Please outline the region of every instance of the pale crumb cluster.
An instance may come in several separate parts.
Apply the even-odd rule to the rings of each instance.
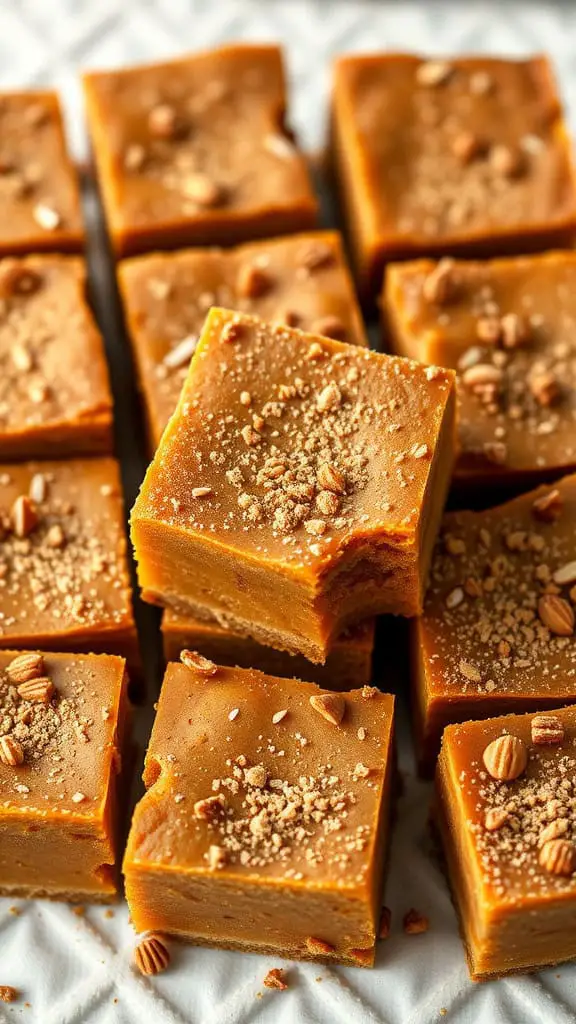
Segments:
[[[492,268],[490,264],[469,266],[445,257],[426,274],[407,275],[402,282],[407,308],[420,309],[421,322],[411,329],[438,331],[448,346],[455,335],[471,339],[467,349],[460,345],[457,365],[460,400],[460,440],[463,463],[470,469],[486,468],[487,463],[522,468],[527,457],[536,468],[571,466],[576,459],[576,429],[574,419],[576,399],[576,344],[574,340],[576,266],[568,259],[548,269],[542,264],[542,284],[536,275],[523,286],[523,270]]]
[[[430,378],[418,365],[380,357],[358,348],[313,340],[315,359],[308,361],[305,347],[281,328],[273,329],[254,318],[240,317],[216,325],[196,359],[210,361],[212,385],[218,398],[208,404],[202,389],[193,388],[193,371],[171,442],[173,451],[185,445],[192,458],[190,495],[178,487],[177,508],[173,503],[174,476],[162,467],[150,499],[164,521],[183,521],[190,530],[242,536],[262,554],[279,550],[283,558],[299,563],[323,556],[335,539],[375,523],[397,521],[400,531],[410,531],[419,518],[423,489],[433,458],[442,405],[451,382],[443,371]],[[414,395],[422,411],[417,424],[409,412]]]
[[[62,463],[62,469],[40,469],[31,476],[27,492],[17,494],[10,467],[0,475],[0,635],[43,633],[81,627],[109,627],[128,620],[130,605],[130,591],[124,552],[125,545],[119,499],[111,485],[105,483],[94,491],[90,513],[80,510],[74,502],[82,482],[69,476],[66,463]]]
[[[306,859],[311,865],[321,863],[324,858],[323,849],[327,835],[342,832],[342,842],[336,855],[339,863],[345,865],[349,850],[362,850],[369,836],[365,827],[359,825],[351,836],[345,828],[346,819],[355,799],[353,792],[345,788],[341,779],[326,765],[320,766],[316,777],[304,776],[296,783],[290,783],[280,777],[271,777],[263,764],[249,765],[245,756],[241,755],[232,761],[227,761],[228,775],[213,780],[212,787],[219,799],[212,802],[208,817],[215,840],[209,858],[210,866],[217,869],[237,862],[257,869],[278,861],[285,865],[285,876],[289,878],[291,853],[294,846],[305,848]],[[238,807],[237,797],[241,797],[241,811]],[[199,817],[204,817],[203,805]],[[293,878],[303,877],[298,872]]]
[[[323,240],[297,241],[287,238],[270,246],[266,242],[205,255],[200,259],[195,253],[150,258],[141,264],[127,268],[123,278],[126,306],[133,325],[134,344],[148,364],[149,385],[158,408],[167,419],[175,407],[208,310],[214,306],[264,314],[267,320],[345,341],[352,340],[349,322],[334,314],[320,316],[327,291],[341,289],[344,285],[344,271],[340,258],[332,246]],[[248,407],[253,402],[249,389],[240,394],[240,403]],[[312,361],[322,352],[321,345],[309,353]]]
[[[401,176],[405,171],[403,156],[395,163],[391,150],[383,145],[382,152],[374,145],[374,161],[381,165],[385,156],[387,177],[396,186],[393,193],[396,228],[403,235],[423,235],[431,239],[466,236],[475,231],[486,231],[533,223],[536,190],[541,194],[541,182],[552,154],[560,148],[554,133],[556,122],[544,123],[538,105],[525,102],[526,94],[532,92],[531,71],[519,66],[513,78],[509,75],[504,89],[497,72],[474,70],[458,62],[431,60],[404,69],[407,89],[413,74],[413,92],[409,118],[402,123],[403,153],[410,152],[410,186],[403,188]],[[374,136],[377,119],[377,99],[390,94],[389,76],[371,83],[357,99],[359,117],[370,124],[370,132]],[[398,129],[393,113],[380,117],[379,130],[384,133]],[[389,108],[393,111],[392,94]]]
[[[73,804],[85,806],[91,798],[77,787],[78,780],[74,768],[79,746],[92,743],[95,727],[93,698],[95,678],[90,668],[81,662],[71,662],[67,669],[69,676],[66,695],[60,692],[52,679],[42,653],[28,652],[11,659],[0,672],[0,803],[7,807],[16,802],[41,801],[41,807],[61,807],[62,801],[69,798]]]
[[[571,500],[556,488],[543,492],[532,504],[529,500],[514,507],[480,513],[449,513],[444,519],[442,532],[435,550],[423,626],[433,642],[429,654],[431,672],[441,671],[446,691],[471,694],[534,689],[534,693],[558,693],[560,687],[568,696],[570,680],[576,679],[576,655],[573,642],[576,597]]]

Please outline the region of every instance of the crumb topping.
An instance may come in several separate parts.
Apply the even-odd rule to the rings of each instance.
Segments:
[[[573,640],[576,569],[573,559],[574,531],[570,484],[566,483],[532,498],[483,513],[448,513],[435,550],[423,621],[426,651],[431,673],[441,672],[443,688],[469,695],[499,691],[572,692],[576,675],[576,653]],[[561,505],[555,521],[542,521],[541,511],[553,489]]]
[[[460,406],[459,431],[463,465],[473,468],[491,463],[522,468],[570,465],[576,461],[576,344],[574,337],[576,310],[573,298],[576,281],[576,263],[568,254],[566,258],[555,256],[534,257],[483,264],[452,264],[446,272],[450,285],[434,303],[428,297],[441,264],[428,273],[406,274],[402,279],[402,291],[413,333],[421,338],[428,329],[443,348],[443,361],[457,369]]]
[[[468,769],[459,773],[459,785],[473,796],[473,816],[468,819],[485,881],[493,886],[500,896],[513,896],[520,891],[527,895],[575,890],[576,880],[576,762],[574,729],[569,729],[561,741],[556,738],[550,742],[528,745],[528,764],[522,775],[510,781],[499,781],[493,778],[482,762],[473,761]],[[537,718],[541,722],[548,717],[545,713]]]
[[[352,346],[340,346],[268,326],[255,318],[224,313],[213,324],[211,333],[197,358],[181,403],[166,459],[157,462],[147,498],[163,521],[185,523],[190,530],[234,535],[263,554],[270,553],[298,562],[317,558],[330,550],[332,543],[352,531],[393,523],[395,535],[411,535],[420,519],[422,498],[451,381],[443,370],[431,381],[422,367],[409,361],[379,356]],[[190,485],[211,491],[200,500],[193,500]],[[225,329],[235,326],[235,340],[226,342]],[[240,396],[249,388],[251,404],[246,406]],[[179,476],[185,451],[186,476]]]
[[[59,633],[72,630],[107,628],[131,623],[130,592],[125,553],[126,549],[118,484],[107,460],[94,460],[94,477],[84,480],[82,475],[88,463],[40,463],[35,474],[30,467],[0,467],[0,637],[33,635],[46,632]]]
[[[188,703],[186,698],[178,699],[178,708],[197,725],[197,734],[170,720],[175,710],[160,705],[156,728],[161,731],[153,738],[150,756],[166,766],[166,774],[147,812],[162,820],[161,834],[153,827],[141,831],[138,856],[146,859],[201,866],[214,873],[241,870],[299,881],[328,874],[351,884],[363,880],[370,868],[376,808],[382,796],[386,768],[388,724],[379,701],[372,707],[344,696],[347,706],[340,729],[315,711],[309,701],[310,686],[302,696],[286,689],[278,696],[276,688],[252,689],[232,722],[230,708],[239,699],[240,685],[231,691],[225,677]],[[203,722],[220,722],[207,743]],[[141,804],[143,820],[147,820],[146,796]],[[363,740],[356,733],[363,721]],[[152,792],[158,776],[151,773]],[[241,679],[243,698],[247,683]]]
[[[121,269],[121,281],[136,348],[149,394],[149,402],[161,418],[164,426],[175,407],[207,312],[212,305],[259,314],[265,319],[347,341],[363,342],[360,322],[356,315],[353,293],[346,278],[342,260],[330,237],[326,240],[320,235],[258,243],[224,251],[189,252],[150,257],[127,263]],[[246,404],[250,405],[250,392],[246,391]]]
[[[260,868],[275,862],[285,865],[287,878],[292,875],[289,863],[294,846],[301,848],[308,863],[313,866],[325,861],[325,836],[334,833],[343,833],[332,845],[332,852],[328,856],[328,863],[344,868],[348,860],[347,854],[351,850],[363,851],[370,835],[368,826],[357,824],[352,833],[344,827],[350,806],[355,802],[355,795],[335,773],[330,765],[319,766],[318,776],[304,776],[294,784],[281,777],[269,777],[263,764],[248,767],[226,760],[227,773],[212,782],[212,789],[223,796],[220,818],[211,817],[211,828],[223,853],[218,866],[239,862],[244,866]],[[240,799],[240,810],[228,813],[226,796],[229,792]],[[246,757],[239,756],[241,762],[246,763]],[[295,876],[304,877],[300,871]]]
[[[264,987],[281,990],[285,990],[289,988],[289,985],[286,979],[286,971],[281,968],[273,968],[267,972],[263,982]]]
[[[105,724],[109,719],[109,711],[99,690],[103,682],[87,659],[71,657],[58,671],[61,682],[54,684],[49,661],[46,665],[42,655],[32,653],[14,658],[0,669],[0,807],[35,805],[43,809],[56,806],[61,812],[67,801],[90,810],[95,793],[94,760],[101,752],[103,735],[112,729]],[[50,683],[49,689],[34,693],[33,684],[45,684]],[[11,673],[11,668],[25,663],[25,671]],[[85,792],[78,790],[79,772]],[[15,750],[19,752],[17,757],[8,756]]]

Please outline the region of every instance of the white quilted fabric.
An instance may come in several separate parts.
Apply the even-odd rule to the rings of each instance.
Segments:
[[[88,908],[81,918],[66,905],[0,900],[0,982],[21,989],[22,1000],[10,1006],[0,1005],[0,1022],[21,1020],[43,1024],[340,1024],[534,1024],[568,1024],[576,1021],[576,967],[561,967],[542,974],[480,985],[470,983],[447,888],[430,846],[426,822],[431,789],[414,778],[404,708],[400,730],[401,764],[406,784],[393,837],[387,900],[393,911],[392,936],[380,948],[376,970],[368,971],[288,964],[289,992],[270,991],[261,986],[264,976],[277,960],[174,946],[172,969],[153,980],[142,979],[130,966],[134,938],[125,906],[115,907],[111,918],[103,908]],[[317,148],[322,141],[331,55],[345,50],[408,49],[434,53],[489,51],[516,54],[547,50],[554,58],[573,125],[576,119],[576,8],[557,2],[457,0],[450,2],[353,0],[0,0],[0,87],[52,84],[64,93],[75,152],[81,157],[85,151],[77,73],[81,69],[134,63],[212,45],[226,39],[282,40],[287,48],[293,87],[292,119],[308,147]],[[410,938],[401,934],[401,916],[412,905],[431,918],[430,932]],[[405,680],[386,663],[377,680],[387,689],[405,690]]]

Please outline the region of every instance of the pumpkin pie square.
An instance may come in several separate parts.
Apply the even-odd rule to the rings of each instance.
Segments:
[[[222,668],[188,651],[185,664],[168,665],[143,772],[146,792],[134,812],[123,868],[129,909],[137,931],[157,929],[203,945],[367,967],[373,965],[383,885],[392,776],[393,697],[370,688],[338,694],[324,692],[312,683],[270,677],[254,670]]]
[[[0,459],[44,458],[84,454],[110,453],[112,449],[113,404],[103,342],[87,300],[86,268],[83,259],[74,256],[43,255],[0,259]]]
[[[383,53],[371,55],[344,55],[335,62],[331,117],[331,157],[362,293],[372,297],[380,291],[383,267],[388,261],[425,256],[459,255],[465,258],[538,251],[570,245],[576,226],[576,191],[570,141],[552,68],[546,56],[515,60],[479,56],[428,60],[417,55]]]
[[[371,682],[375,634],[375,621],[371,619],[350,627],[335,640],[323,665],[314,664],[303,657],[260,644],[248,636],[243,636],[221,626],[216,622],[195,619],[167,608],[162,615],[162,631],[164,655],[167,662],[179,660],[182,649],[192,649],[218,664],[246,668],[255,668],[274,676],[305,678],[333,690],[344,690],[362,686]]]
[[[92,72],[84,76],[84,93],[93,154],[111,242],[117,256],[192,245],[228,244],[314,228],[319,212],[306,163],[285,123],[287,99],[282,50],[275,45],[230,45],[171,61],[113,71]]]
[[[170,253],[155,253],[121,261],[118,266],[118,279],[144,407],[151,445],[155,449],[174,410],[208,309],[214,305],[257,314],[263,318],[336,338],[342,341],[367,346],[367,339],[339,234],[335,232],[311,232],[227,249],[193,249]]]
[[[81,252],[84,246],[84,231],[78,177],[66,143],[63,114],[57,93],[50,91],[0,92],[0,256],[47,252]]]
[[[268,324],[254,316],[213,308],[208,315],[176,411],[165,431],[132,512],[131,528],[143,598],[219,624],[263,643],[323,663],[335,638],[348,626],[385,611],[409,616],[421,611],[425,578],[452,468],[454,379],[452,371],[430,368],[287,327]]]
[[[444,516],[431,568],[423,615],[412,624],[412,655],[413,709],[419,757],[424,771],[434,764],[443,728],[449,723],[504,714],[563,706],[575,700],[576,656],[574,645],[576,563],[574,559],[574,526],[576,514],[576,476],[568,476],[552,486],[542,487],[504,504],[482,512],[450,512]]]
[[[444,733],[437,774],[437,817],[445,852],[448,874],[459,918],[472,980],[486,980],[517,972],[535,971],[576,957],[576,940],[573,926],[576,895],[576,709],[571,707],[541,714],[512,715],[448,726]]]
[[[49,652],[2,650],[0,654],[0,895],[8,897],[49,898],[70,901],[110,902],[118,896],[120,837],[118,811],[123,748],[127,737],[128,714],[127,681],[124,659],[110,655],[62,654]]]
[[[109,653],[125,657],[131,666],[138,666],[138,645],[132,605],[122,493],[118,463],[112,458],[93,458],[0,465],[0,648]]]
[[[460,493],[479,493],[483,488],[521,490],[576,469],[576,351],[573,328],[576,317],[576,255],[569,251],[482,261],[416,261],[387,267],[383,306],[392,349],[398,354],[454,368],[458,373],[459,449],[453,483]]]

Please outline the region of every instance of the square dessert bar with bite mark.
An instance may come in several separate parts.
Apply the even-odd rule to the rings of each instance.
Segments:
[[[84,231],[78,178],[71,158],[67,150],[62,111],[58,95],[51,91],[0,93],[0,256],[44,252],[81,252],[84,246]]]
[[[11,897],[41,897],[72,901],[109,902],[117,897],[119,876],[119,778],[128,721],[127,681],[124,659],[115,656],[21,652],[0,650],[0,895]]]
[[[118,256],[188,245],[226,244],[313,228],[318,220],[318,207],[305,161],[285,124],[287,94],[282,52],[276,45],[231,45],[168,62],[113,71],[94,72],[84,76],[84,89],[93,153],[112,246]]]
[[[382,612],[413,615],[421,611],[424,582],[452,468],[454,437],[454,372],[420,365],[289,328],[267,324],[256,317],[214,308],[208,315],[178,405],[147,474],[132,513],[132,534],[144,598],[222,625],[274,647],[323,663],[333,642],[347,626]]]
[[[332,157],[361,289],[370,297],[379,292],[383,267],[390,260],[427,255],[485,256],[534,251],[570,244],[576,229],[576,187],[569,139],[551,66],[543,55],[515,61],[476,56],[430,61],[413,55],[379,54],[370,56],[346,55],[336,61],[332,107]]]
[[[164,254],[156,253],[123,261],[118,266],[118,279],[141,390],[143,394],[150,441],[155,449],[175,408],[208,308],[215,305],[257,314],[263,318],[365,346],[367,339],[339,235],[335,232],[315,232],[259,242],[231,249],[196,249]]]
[[[437,818],[444,846],[450,882],[473,981],[540,969],[576,957],[576,933],[574,927],[576,893],[576,708],[567,708],[550,713],[507,716],[449,726],[444,733],[437,774]]]
[[[0,648],[15,648],[112,653],[125,657],[131,667],[139,665],[138,646],[132,606],[119,467],[113,458],[88,459],[0,465]]]
[[[0,259],[0,458],[12,459],[111,452],[113,406],[103,342],[88,304],[86,294],[86,269],[83,259],[72,256],[47,255]]]
[[[323,665],[313,664],[305,658],[259,644],[250,637],[237,634],[213,621],[203,621],[179,614],[172,609],[166,609],[161,620],[165,661],[177,661],[183,649],[190,648],[219,664],[247,668],[256,668],[270,675],[286,677],[304,677],[329,689],[336,690],[355,688],[369,683],[371,679],[375,626],[374,620],[370,619],[350,627],[334,641]]]
[[[508,713],[557,707],[576,701],[576,652],[574,641],[576,590],[576,476],[569,476],[551,487],[542,487],[505,504],[482,512],[452,512],[445,515],[433,559],[423,615],[412,624],[413,704],[418,749],[424,770],[432,767],[443,729],[448,723]]]
[[[136,930],[158,929],[200,944],[313,960],[333,961],[355,966],[373,966],[381,903],[393,766],[392,746],[394,698],[369,687],[341,694],[323,692],[312,683],[271,677],[254,670],[222,668],[192,652],[184,652],[185,665],[168,665],[145,763],[144,779],[147,791],[135,809],[123,866],[128,904]]]
[[[460,491],[493,487],[521,489],[576,469],[576,254],[568,251],[479,262],[442,260],[437,264],[426,259],[387,267],[383,306],[394,352],[417,360],[457,368],[459,404],[459,449],[453,485]]]

